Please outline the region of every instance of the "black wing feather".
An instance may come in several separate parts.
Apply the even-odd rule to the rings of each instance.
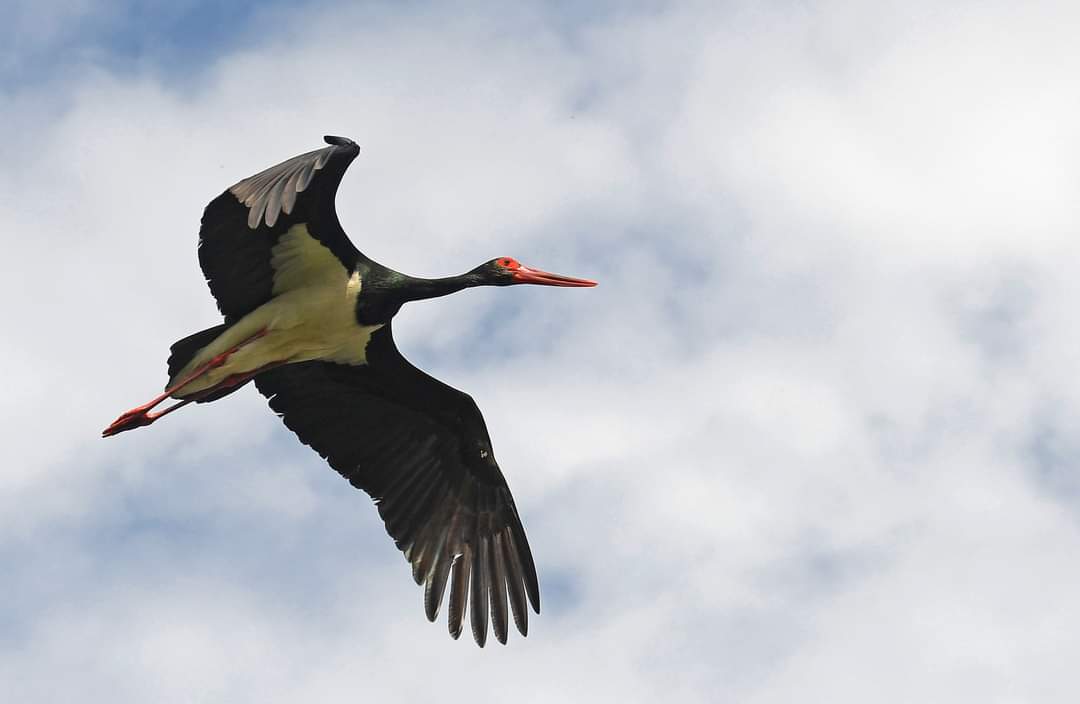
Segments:
[[[508,595],[515,623],[523,635],[527,633],[526,595],[539,614],[539,589],[532,556],[511,493],[495,460],[483,418],[471,397],[420,372],[399,354],[389,324],[374,333],[367,348],[368,365],[350,366],[318,361],[284,365],[256,376],[256,384],[288,427],[354,485],[374,497],[389,534],[411,563],[414,579],[425,586],[425,614],[434,621],[449,582],[448,627],[457,638],[468,606],[474,639],[482,646],[486,640],[490,608],[498,640],[505,643]]]
[[[451,636],[456,640],[460,635],[467,602],[466,594],[468,587],[472,562],[468,545],[463,552],[454,559],[448,608],[448,629]]]
[[[501,543],[502,533],[495,533],[492,541],[488,547],[489,571],[489,581],[492,623],[497,640],[504,645],[507,640],[507,602],[505,564],[503,560]]]
[[[209,203],[204,212],[200,230],[199,261],[212,293],[227,322],[233,322],[270,299],[273,286],[271,251],[280,236],[295,224],[305,223],[311,235],[327,246],[350,272],[361,255],[342,230],[334,205],[336,191],[347,168],[360,151],[356,144],[344,138],[326,137],[330,146],[297,156],[240,181]]]

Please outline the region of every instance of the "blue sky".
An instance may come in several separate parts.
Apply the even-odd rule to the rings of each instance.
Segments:
[[[8,234],[0,291],[10,302],[1,413],[6,430],[0,508],[0,689],[17,701],[185,702],[475,700],[952,702],[1069,702],[1078,688],[1072,654],[1080,619],[1080,504],[1077,500],[1080,336],[1074,316],[1080,96],[1072,4],[940,3],[609,3],[585,15],[572,3],[475,4],[466,11],[424,3],[347,5],[327,1],[308,4],[17,3],[0,37],[0,106],[11,132],[0,148],[0,230]],[[104,442],[97,433],[120,412],[158,391],[170,342],[218,320],[194,257],[200,209],[232,182],[319,144],[324,133],[350,135],[365,147],[339,191],[339,212],[355,243],[371,257],[418,276],[462,272],[496,255],[602,282],[595,290],[478,290],[405,308],[394,325],[402,351],[426,370],[473,395],[483,410],[538,560],[544,607],[525,638],[480,650],[425,621],[420,594],[371,505],[283,428],[253,389]]]

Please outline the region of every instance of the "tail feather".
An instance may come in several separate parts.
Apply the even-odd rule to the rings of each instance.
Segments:
[[[178,374],[201,350],[212,342],[228,328],[228,324],[222,324],[195,333],[179,340],[170,347],[170,355],[167,361],[169,382],[173,382]]]
[[[169,385],[175,384],[178,373],[204,348],[210,344],[229,328],[232,324],[226,323],[203,330],[195,333],[175,342],[170,348],[170,355],[167,362],[169,379]],[[225,387],[205,394],[194,399],[197,403],[206,403],[215,401],[234,392],[247,384],[249,380],[238,384]]]

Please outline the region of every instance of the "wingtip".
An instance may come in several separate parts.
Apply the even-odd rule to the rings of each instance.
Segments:
[[[352,140],[346,137],[330,135],[324,135],[323,139],[327,144],[337,146],[352,147],[359,151],[359,146]]]

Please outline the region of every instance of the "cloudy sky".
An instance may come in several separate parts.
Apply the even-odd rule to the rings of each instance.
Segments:
[[[430,3],[265,2],[15,0],[0,31],[0,233],[4,323],[0,519],[0,688],[9,702],[156,702],[555,701],[1052,703],[1076,701],[1080,616],[1080,341],[1077,217],[1080,180],[1080,12],[1074,2],[782,2],[473,4],[468,11]],[[169,343],[219,320],[195,261],[201,207],[234,181],[319,144],[325,133],[350,135],[364,146],[338,193],[342,223],[365,254],[414,275],[456,274],[496,255],[602,282],[598,289],[488,288],[405,308],[395,324],[399,345],[415,363],[474,396],[484,412],[536,555],[545,605],[527,637],[480,649],[425,621],[420,594],[371,505],[284,428],[253,389],[105,442],[98,434],[118,413],[159,391]]]

